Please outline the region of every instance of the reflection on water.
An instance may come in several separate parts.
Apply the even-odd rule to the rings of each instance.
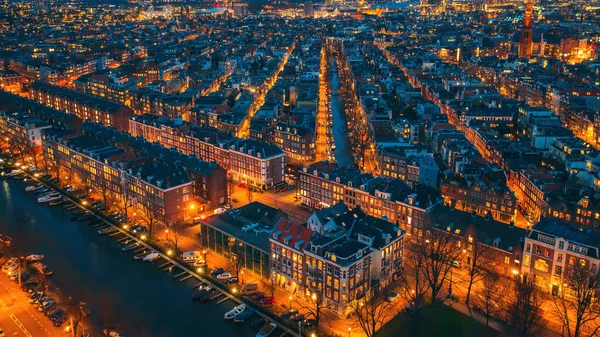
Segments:
[[[46,255],[45,263],[55,272],[52,278],[59,287],[78,301],[86,302],[92,309],[92,323],[99,327],[117,327],[125,331],[128,336],[188,336],[192,334],[200,336],[251,336],[249,324],[224,324],[222,315],[234,305],[229,301],[219,305],[215,303],[202,304],[191,302],[191,288],[198,282],[191,279],[182,283],[173,279],[173,273],[159,271],[156,263],[144,263],[133,260],[132,253],[123,253],[115,239],[98,235],[95,229],[84,224],[69,221],[69,213],[61,207],[38,206],[35,197],[24,192],[24,183],[11,180],[0,180],[0,233],[7,233],[15,238],[14,213],[17,208],[25,209],[32,215],[33,220],[30,227],[21,235],[22,239],[17,244],[28,252]]]

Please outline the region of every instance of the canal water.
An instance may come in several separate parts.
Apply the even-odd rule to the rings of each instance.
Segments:
[[[331,102],[332,124],[332,128],[335,146],[334,155],[335,159],[341,167],[353,166],[354,164],[348,137],[347,132],[346,116],[343,108],[342,95],[338,92],[333,91],[341,87],[339,80],[339,76],[334,64],[333,62],[330,70],[332,74],[331,85]]]
[[[122,252],[115,238],[99,236],[94,228],[81,223],[69,221],[69,214],[62,206],[51,207],[38,205],[34,196],[26,193],[22,182],[0,178],[0,233],[5,233],[16,239],[15,211],[26,210],[34,219],[28,228],[21,229],[19,247],[32,253],[45,254],[45,262],[54,272],[51,278],[61,290],[73,297],[74,302],[85,301],[92,310],[91,320],[93,325],[101,328],[108,327],[120,329],[129,337],[168,336],[253,336],[248,323],[241,324],[224,322],[223,314],[235,305],[231,300],[220,304],[191,302],[192,287],[199,282],[192,278],[182,283],[173,278],[173,272],[162,272],[158,267],[160,259],[152,263],[145,263],[134,260],[131,252]]]

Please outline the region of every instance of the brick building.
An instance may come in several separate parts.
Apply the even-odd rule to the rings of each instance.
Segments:
[[[117,128],[119,130],[127,130],[129,118],[133,115],[133,110],[123,105],[96,97],[88,95],[61,87],[41,82],[34,82],[31,86],[30,93],[30,97],[37,102],[56,109],[65,111],[78,117],[83,121],[88,120],[108,126]]]
[[[441,201],[436,190],[423,184],[412,188],[400,180],[374,176],[370,174],[362,174],[360,170],[341,168],[336,164],[323,161],[305,167],[299,171],[299,188],[302,204],[312,208],[319,209],[329,207],[342,200],[349,208],[360,207],[366,214],[385,219],[393,223],[399,224],[403,230],[410,232],[413,226],[422,225],[426,213],[437,203]]]
[[[543,218],[540,222],[534,225],[532,230],[525,239],[525,246],[523,264],[521,271],[524,277],[533,278],[537,285],[556,295],[565,283],[564,278],[568,269],[578,266],[589,268],[590,272],[597,273],[600,262],[600,233],[590,229],[584,230],[577,226],[553,219]]]
[[[153,115],[146,114],[141,116],[136,116],[131,119],[129,131],[131,135],[142,137],[151,142],[158,142],[166,147],[174,148],[186,154],[194,155],[208,162],[214,161],[226,169],[235,180],[266,189],[284,182],[285,153],[277,146],[251,139],[242,139],[236,138],[227,133],[208,127],[201,127],[187,123]]]

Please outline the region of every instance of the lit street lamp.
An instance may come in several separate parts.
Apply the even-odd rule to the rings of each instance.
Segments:
[[[350,337],[351,331],[351,327],[348,327],[348,337]]]
[[[291,312],[292,309],[292,296],[289,296],[289,308]]]

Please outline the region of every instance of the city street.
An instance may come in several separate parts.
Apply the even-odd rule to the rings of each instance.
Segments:
[[[35,309],[28,301],[27,293],[22,292],[16,283],[9,279],[5,273],[0,276],[0,327],[7,336],[19,336],[34,337],[54,336],[69,335],[63,328],[57,328],[40,312]]]

